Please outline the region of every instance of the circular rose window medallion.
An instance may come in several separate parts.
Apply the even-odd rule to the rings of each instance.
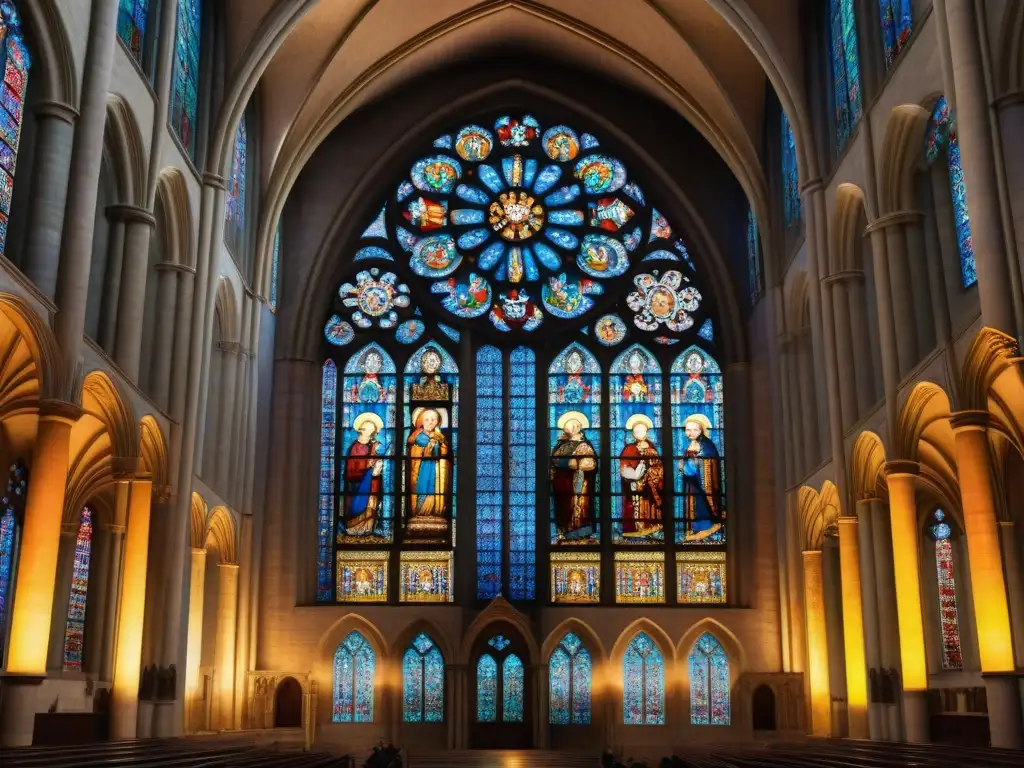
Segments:
[[[502,194],[489,206],[489,222],[493,230],[510,242],[518,242],[528,239],[543,226],[545,220],[543,207],[535,202],[533,197],[524,191],[513,190]]]

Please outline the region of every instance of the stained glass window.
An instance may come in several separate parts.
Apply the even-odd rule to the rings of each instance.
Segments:
[[[680,604],[726,603],[727,597],[726,553],[714,551],[688,551],[676,553],[677,567],[677,599]]]
[[[22,123],[31,58],[22,36],[21,21],[16,5],[12,0],[3,0],[0,5],[0,65],[3,69],[2,99],[0,99],[0,253],[4,252],[12,199],[16,163],[20,142]]]
[[[942,646],[942,669],[957,670],[963,668],[963,661],[959,633],[959,624],[956,600],[956,585],[955,581],[953,551],[950,539],[952,531],[950,525],[945,520],[945,514],[940,508],[933,513],[929,532],[934,544],[937,576],[938,608]]]
[[[660,552],[639,551],[635,552],[614,552],[615,580],[615,599],[617,603],[663,603],[665,599],[665,571],[664,554]]]
[[[537,470],[536,439],[536,360],[534,351],[525,347],[517,347],[510,354],[509,439],[509,597],[514,600],[530,600],[535,599]]]
[[[524,667],[522,662],[516,654],[509,654],[504,660],[502,667],[502,721],[517,723],[523,721],[524,676]]]
[[[200,29],[202,0],[177,0],[175,50],[170,111],[171,127],[191,159],[195,160],[198,104],[198,87],[200,56]]]
[[[451,551],[437,552],[428,552],[417,550],[400,553],[400,601],[405,602],[452,602],[454,598],[452,577],[453,567],[453,555]]]
[[[27,470],[20,460],[11,465],[5,491],[0,503],[1,512],[0,517],[0,660],[2,662],[6,637],[7,620],[13,596],[14,568],[18,538],[19,517],[24,507],[27,488]]]
[[[361,551],[337,551],[337,576],[336,593],[338,602],[383,602],[387,600],[388,590],[388,570],[389,552],[376,552],[360,550]]]
[[[630,643],[623,657],[623,713],[624,723],[628,725],[642,725],[665,724],[665,697],[664,664],[662,654],[653,640],[646,632],[640,632]]]
[[[926,159],[929,164],[935,162],[945,149],[960,261],[961,280],[963,287],[967,288],[976,283],[977,279],[965,182],[961,161],[961,153],[957,137],[955,118],[944,96],[940,96],[934,107],[933,112],[926,131],[925,150]]]
[[[484,723],[504,722],[509,723],[524,722],[525,671],[522,661],[517,654],[509,650],[512,642],[501,634],[488,639],[489,650],[480,655],[477,664],[477,721]]]
[[[477,721],[483,723],[497,722],[498,683],[497,664],[494,658],[486,653],[480,656],[477,665]]]
[[[144,43],[149,0],[119,0],[119,7],[117,27],[118,35],[131,52],[137,61],[141,61],[143,43]]]
[[[245,223],[246,189],[247,132],[245,112],[244,111],[236,129],[233,145],[233,151],[230,175],[227,181],[227,188],[225,198],[225,218],[228,225],[224,233],[236,239],[244,230]]]
[[[489,599],[501,594],[502,582],[504,543],[503,525],[505,449],[504,440],[504,370],[502,352],[493,346],[483,346],[477,351],[476,360],[477,413],[476,428],[477,452],[476,503],[477,551],[477,598]]]
[[[333,723],[372,723],[374,718],[375,653],[370,644],[359,631],[352,631],[339,645],[334,655],[333,672]]]
[[[912,0],[879,0],[880,16],[884,51],[887,68],[892,66],[912,34]]]
[[[444,691],[445,663],[441,651],[427,634],[421,632],[412,642],[403,657],[402,669],[403,679],[403,721],[410,722],[440,723],[444,721]]]
[[[802,205],[799,188],[798,167],[795,144],[795,138],[792,127],[785,112],[781,111],[782,174],[784,215],[784,221],[786,228],[795,227],[800,221],[802,214]]]
[[[335,449],[336,427],[337,367],[333,360],[328,359],[322,367],[320,466],[318,518],[318,568],[317,601],[329,601],[332,596],[333,554],[332,537],[335,503]]]
[[[748,287],[752,304],[756,303],[763,289],[762,261],[759,232],[756,218],[752,207],[748,208],[747,227]]]
[[[724,650],[718,640],[711,633],[705,633],[698,638],[689,655],[690,696],[691,702],[691,725],[729,725],[731,720],[730,703],[731,688],[729,662]]]
[[[279,261],[280,245],[281,227],[280,223],[276,229],[273,248],[271,276],[269,296],[270,307],[272,311],[276,311],[278,298],[278,283]]]
[[[551,601],[557,603],[600,603],[600,566],[601,554],[597,552],[573,552],[551,552],[550,557],[551,585]]]
[[[589,724],[591,720],[591,656],[577,635],[570,632],[565,635],[553,652],[549,660],[549,719],[551,724],[561,725],[576,724]]]
[[[831,63],[833,80],[837,146],[841,153],[849,137],[861,116],[860,76],[856,22],[852,0],[830,0]]]
[[[69,598],[63,656],[63,668],[67,671],[81,671],[83,662],[83,655],[85,620],[93,529],[92,510],[88,507],[84,507],[81,513],[81,517],[75,545],[71,588]]]

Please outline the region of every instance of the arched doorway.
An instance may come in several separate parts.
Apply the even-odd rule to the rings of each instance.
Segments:
[[[775,696],[774,692],[770,686],[763,684],[755,689],[752,702],[753,718],[753,730],[758,731],[776,731],[776,719]]]
[[[297,728],[302,726],[302,689],[300,683],[292,677],[286,677],[280,682],[275,693],[274,728]]]
[[[472,679],[473,703],[470,715],[470,746],[479,749],[528,749],[533,747],[532,710],[532,682],[528,672],[529,656],[527,646],[521,635],[510,624],[500,623],[489,626],[474,642],[471,669]]]

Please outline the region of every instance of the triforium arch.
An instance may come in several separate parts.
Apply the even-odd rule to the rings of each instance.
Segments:
[[[5,353],[2,417],[27,410],[36,410],[40,401],[65,398],[69,393],[70,378],[62,373],[63,367],[57,343],[51,330],[26,300],[9,292],[0,292],[0,331]]]
[[[896,212],[916,210],[917,198],[915,187],[915,176],[924,167],[923,146],[925,129],[930,115],[929,109],[919,104],[903,104],[894,108],[889,116],[882,145],[879,167],[884,175],[879,181],[879,217]]]

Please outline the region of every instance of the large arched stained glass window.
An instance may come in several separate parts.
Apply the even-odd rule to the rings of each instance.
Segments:
[[[403,656],[403,722],[441,723],[444,719],[444,688],[445,666],[443,655],[432,639],[426,633],[421,633],[416,636]]]
[[[191,159],[195,160],[198,105],[198,85],[200,58],[200,32],[202,0],[177,0],[174,68],[173,68],[170,119],[171,127]]]
[[[549,658],[549,722],[556,725],[587,724],[591,723],[591,656],[575,633],[569,632],[561,640]]]
[[[525,672],[523,662],[516,653],[509,651],[510,641],[502,635],[496,635],[488,640],[489,650],[481,654],[477,663],[477,723],[522,723],[524,718]]]
[[[912,34],[912,0],[879,0],[879,6],[885,59],[887,68],[892,66]]]
[[[335,450],[336,428],[337,366],[333,360],[329,359],[323,364],[321,394],[321,431],[318,521],[318,566],[317,601],[327,601],[331,599],[332,593],[333,556],[332,533],[335,505]]]
[[[7,625],[12,601],[20,519],[26,499],[28,472],[21,460],[13,463],[10,468],[6,488],[0,503],[0,663],[3,659],[7,634]]]
[[[946,159],[960,260],[961,284],[966,288],[976,283],[977,279],[965,182],[961,161],[961,153],[957,137],[955,119],[944,96],[939,98],[935,105],[926,131],[925,150],[926,161],[930,164],[936,162],[944,154]]]
[[[959,630],[953,549],[951,539],[952,529],[945,519],[945,513],[940,509],[936,509],[933,514],[928,530],[934,545],[934,558],[937,576],[938,610],[942,647],[942,668],[949,670],[958,670],[963,668],[963,661]]]
[[[729,663],[727,655],[718,640],[711,633],[704,633],[698,638],[689,655],[690,696],[691,702],[691,723],[695,725],[729,725],[731,720],[730,704],[731,688]]]
[[[623,713],[624,723],[628,725],[642,725],[665,724],[665,695],[664,664],[662,655],[656,644],[646,632],[640,632],[630,643],[623,657]]]
[[[484,653],[479,657],[477,665],[477,721],[483,723],[497,722],[498,698],[498,666],[493,656],[488,653]]]
[[[339,645],[334,655],[333,722],[340,723],[372,723],[374,718],[375,654],[369,643],[359,631],[352,631]]]
[[[13,0],[3,0],[0,4],[0,64],[3,70],[3,97],[0,101],[0,253],[4,252],[11,208],[16,162],[19,149],[27,86],[31,59],[22,35],[20,16]]]
[[[81,671],[83,662],[84,633],[93,530],[92,509],[86,505],[82,511],[75,545],[72,581],[68,607],[63,656],[63,669],[71,671]]]
[[[781,111],[781,139],[783,202],[784,223],[787,228],[795,227],[800,221],[802,214],[802,205],[799,189],[798,167],[793,129],[786,113]]]
[[[141,62],[143,45],[145,37],[149,0],[119,0],[119,6],[117,26],[118,35],[130,51],[136,60]]]
[[[860,76],[856,22],[852,0],[830,0],[830,10],[829,23],[831,42],[831,64],[833,79],[836,139],[839,152],[843,150],[849,137],[861,116],[861,101]]]

